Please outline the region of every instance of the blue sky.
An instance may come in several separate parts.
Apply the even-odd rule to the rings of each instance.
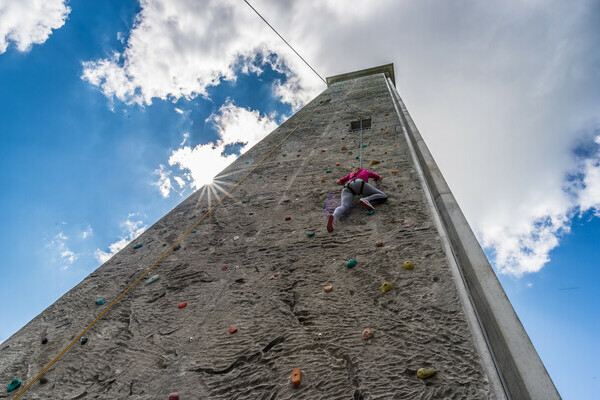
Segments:
[[[241,1],[173,2],[102,1],[98,2],[51,0],[42,5],[26,0],[18,3],[0,1],[0,180],[3,184],[0,279],[4,287],[0,294],[0,341],[7,338],[200,186],[325,87]],[[325,77],[394,61],[398,89],[494,266],[506,292],[564,399],[582,399],[600,391],[599,347],[595,338],[600,330],[599,259],[600,220],[600,51],[596,43],[600,5],[596,1],[535,3],[503,2],[491,7],[468,1],[456,6],[443,1],[358,3],[354,9],[342,11],[336,1],[281,2],[258,0],[254,4]]]

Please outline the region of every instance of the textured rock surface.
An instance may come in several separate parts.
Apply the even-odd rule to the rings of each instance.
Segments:
[[[358,133],[349,133],[346,125],[357,118],[337,96],[309,115],[330,94],[322,94],[224,171],[213,187],[200,189],[145,232],[136,242],[144,245],[136,250],[133,242],[0,346],[0,381],[5,385],[15,376],[26,384],[151,264],[197,222],[221,194],[249,172],[306,116],[308,120],[272,153],[181,242],[181,248],[165,257],[144,280],[157,273],[161,278],[151,285],[138,284],[87,334],[88,344],[74,346],[44,376],[48,381],[43,386],[36,381],[22,399],[165,399],[175,391],[184,399],[491,399],[490,385],[483,370],[428,206],[382,74],[338,83],[335,90],[373,118],[373,128],[365,132],[364,165],[376,158],[380,163],[368,168],[384,177],[376,185],[390,197],[370,216],[358,205],[327,234],[325,215],[339,204],[340,187],[334,181],[357,165]],[[417,379],[416,371],[424,366],[437,369],[437,374],[426,380]],[[302,369],[302,384],[294,389],[290,382],[290,370]],[[373,339],[363,342],[361,333],[367,326],[377,333]],[[389,281],[395,289],[382,295],[381,284]],[[414,270],[403,269],[403,261],[410,259],[416,264]],[[350,257],[359,261],[353,269],[345,266]],[[108,299],[103,306],[93,304],[99,296]],[[237,334],[228,334],[229,325],[237,327]],[[14,393],[0,393],[0,398],[13,398]],[[323,285],[333,285],[336,289],[326,293]],[[187,308],[177,308],[185,300]]]

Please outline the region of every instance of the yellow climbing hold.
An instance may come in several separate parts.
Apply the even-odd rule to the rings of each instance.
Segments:
[[[384,294],[393,288],[391,283],[389,282],[384,282],[381,287],[381,292]]]
[[[430,377],[434,375],[437,371],[438,370],[426,368],[420,368],[417,372],[417,376],[422,379],[425,379]]]
[[[371,162],[370,160],[370,165],[376,165],[380,163],[380,161],[376,160],[372,160]]]
[[[325,179],[323,178],[321,178],[321,183],[324,183],[325,181]]]
[[[414,265],[413,261],[408,260],[403,263],[403,267],[408,270],[410,270],[414,269]]]

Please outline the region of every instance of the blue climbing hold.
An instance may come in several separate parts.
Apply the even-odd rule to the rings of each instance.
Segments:
[[[80,341],[81,345],[83,345],[87,343],[88,339],[87,337],[82,337]]]
[[[149,278],[145,283],[146,286],[151,284],[155,282],[159,279],[159,275],[157,274]]]
[[[367,215],[372,215],[374,214],[374,210],[369,210],[367,211],[366,212]]]
[[[106,302],[107,301],[103,298],[98,298],[97,300],[96,298],[95,304],[98,306],[104,305]]]
[[[332,173],[332,170],[326,170],[326,173]]]
[[[315,232],[309,232],[311,231],[307,232],[306,231],[306,236],[311,237],[313,237],[315,234]]]
[[[262,175],[260,175],[259,174],[258,179],[262,179]]]
[[[355,159],[359,159],[359,156],[356,156]]]
[[[367,146],[366,144],[361,147],[365,148],[367,147]]]
[[[7,386],[7,392],[11,392],[17,388],[21,385],[21,381],[19,379],[15,378],[13,378],[9,384]]]
[[[357,260],[355,259],[350,259],[349,261],[348,259],[347,266],[349,268],[351,268],[357,265]]]
[[[178,250],[182,247],[180,246],[182,245],[178,244],[174,247],[173,246],[173,251],[177,251]]]
[[[143,244],[139,243],[137,244],[132,248],[137,249],[138,249],[142,247],[142,245]]]
[[[197,230],[192,230],[191,233],[197,233]]]

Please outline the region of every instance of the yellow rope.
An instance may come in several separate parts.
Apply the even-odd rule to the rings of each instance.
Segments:
[[[147,274],[163,259],[193,230],[221,203],[224,198],[229,196],[232,191],[237,187],[258,167],[293,133],[315,112],[327,101],[323,101],[309,114],[284,138],[255,166],[240,180],[214,205],[186,232],[149,267],[122,293],[101,313],[43,369],[34,379],[25,386],[13,399],[17,399],[50,368],[76,343],[113,307]]]

